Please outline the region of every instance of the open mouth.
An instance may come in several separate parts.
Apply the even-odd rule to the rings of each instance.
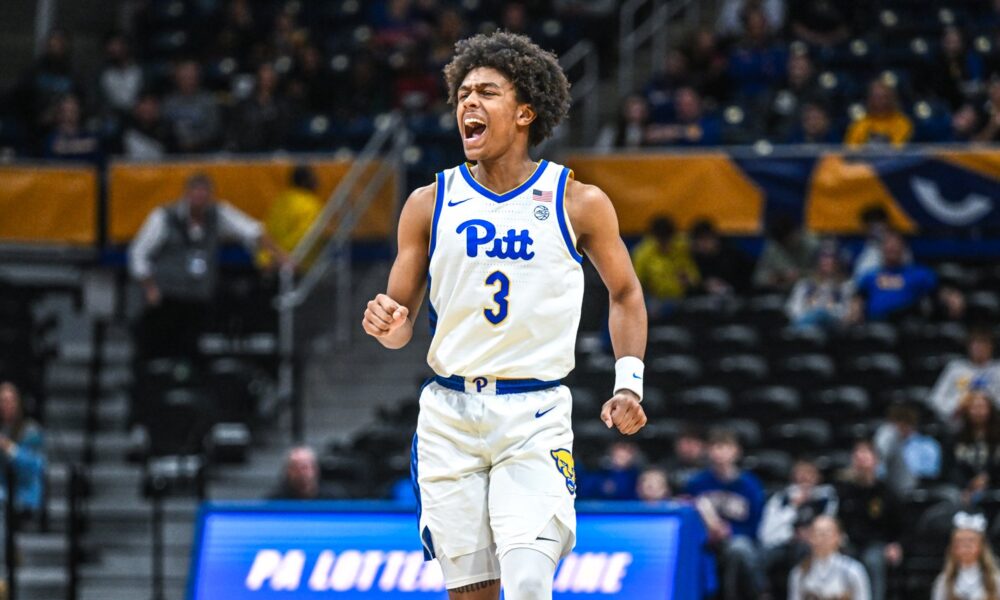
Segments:
[[[483,136],[487,128],[486,122],[476,117],[466,117],[463,122],[464,128],[464,138],[468,141],[473,141],[477,140]]]

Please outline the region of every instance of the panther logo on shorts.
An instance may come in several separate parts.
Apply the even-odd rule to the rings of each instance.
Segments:
[[[571,495],[575,495],[576,488],[575,473],[575,463],[572,455],[570,451],[566,449],[558,448],[560,449],[551,450],[550,454],[554,460],[557,468],[566,481],[566,487]]]

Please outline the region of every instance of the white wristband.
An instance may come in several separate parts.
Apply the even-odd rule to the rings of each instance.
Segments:
[[[643,361],[636,357],[630,356],[626,356],[617,360],[615,366],[616,378],[613,393],[616,393],[622,390],[629,390],[635,393],[639,397],[640,403],[643,397],[643,387],[644,365]]]

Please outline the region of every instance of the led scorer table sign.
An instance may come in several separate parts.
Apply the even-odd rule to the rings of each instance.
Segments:
[[[447,596],[438,562],[424,562],[413,509],[386,502],[242,502],[204,504],[199,514],[188,587],[188,600],[282,600],[331,598],[385,600],[445,600]],[[630,503],[578,503],[578,508],[578,541],[575,550],[559,564],[554,583],[555,600],[614,598],[650,600],[693,600],[701,597],[701,549],[705,536],[699,517],[692,509],[668,503],[654,507]]]

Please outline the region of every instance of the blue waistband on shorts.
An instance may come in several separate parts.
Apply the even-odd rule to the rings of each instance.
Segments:
[[[535,379],[501,379],[483,376],[466,378],[458,375],[447,377],[436,375],[433,380],[443,387],[457,391],[498,395],[524,393],[548,389],[561,385],[561,380],[547,381]]]

